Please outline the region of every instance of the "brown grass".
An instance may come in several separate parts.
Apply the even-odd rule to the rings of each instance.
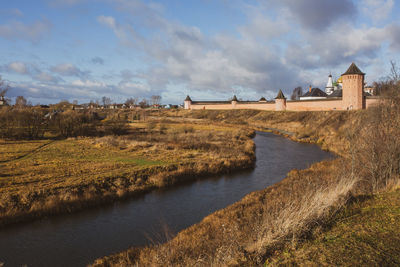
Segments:
[[[239,169],[251,168],[254,163],[254,145],[251,139],[253,131],[242,128],[233,129],[225,126],[213,126],[199,124],[177,123],[169,124],[164,122],[161,128],[157,121],[153,121],[154,127],[148,123],[131,125],[132,134],[121,136],[108,136],[93,138],[72,138],[64,140],[16,141],[1,141],[0,146],[1,159],[0,166],[0,225],[48,214],[68,212],[150,190],[207,175],[230,172]]]

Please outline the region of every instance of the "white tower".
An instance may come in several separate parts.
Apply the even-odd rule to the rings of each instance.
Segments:
[[[328,76],[328,80],[325,90],[328,95],[329,95],[333,93],[334,89],[332,78],[332,75],[330,75]]]

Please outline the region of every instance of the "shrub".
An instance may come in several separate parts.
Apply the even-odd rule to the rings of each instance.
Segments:
[[[109,120],[104,124],[105,128],[105,134],[119,135],[123,135],[128,133],[128,131],[127,120],[123,119],[116,119],[114,120]]]
[[[52,127],[56,134],[61,136],[65,138],[71,137],[84,136],[93,136],[97,134],[96,127],[98,125],[98,121],[95,114],[75,112],[76,111],[69,111],[67,112],[59,113],[55,114],[54,118],[52,120]]]
[[[28,108],[16,109],[11,107],[9,108],[4,108],[0,110],[0,137],[4,138],[13,139],[37,139],[43,137],[44,133],[48,126],[48,120],[45,116],[45,111],[35,108]]]
[[[378,106],[367,110],[363,115],[361,123],[354,128],[350,135],[351,142],[350,152],[352,160],[352,169],[356,172],[370,185],[370,190],[375,191],[382,189],[389,185],[392,179],[400,174],[400,83],[390,82],[383,82],[381,86],[386,88],[385,92]]]

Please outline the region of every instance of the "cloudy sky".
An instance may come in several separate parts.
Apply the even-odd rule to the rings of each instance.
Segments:
[[[400,63],[400,1],[389,0],[172,0],[36,0],[3,1],[0,11],[0,74],[10,85],[9,97],[24,96],[33,103],[53,103],[63,100],[77,100],[81,103],[107,96],[117,102],[123,102],[128,97],[142,98],[161,94],[163,103],[181,103],[187,94],[196,100],[227,99],[234,94],[243,99],[258,99],[262,96],[272,99],[280,88],[288,95],[297,85],[306,88],[310,85],[321,88],[325,86],[329,72],[336,78],[354,61],[366,74],[367,83],[378,80],[389,73],[391,59]]]

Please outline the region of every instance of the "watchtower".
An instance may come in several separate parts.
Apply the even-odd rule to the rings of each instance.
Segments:
[[[238,102],[238,100],[236,96],[237,95],[234,95],[231,101],[232,107],[234,109],[235,109]]]
[[[350,110],[357,110],[365,108],[365,99],[363,95],[364,79],[365,73],[361,72],[359,68],[353,62],[346,72],[342,74],[343,91],[342,92],[342,99],[345,109]]]
[[[278,111],[285,111],[286,109],[286,98],[283,93],[281,89],[280,89],[276,98],[275,99],[275,110]]]
[[[184,109],[191,109],[192,100],[191,99],[188,94],[186,98],[184,101]]]

